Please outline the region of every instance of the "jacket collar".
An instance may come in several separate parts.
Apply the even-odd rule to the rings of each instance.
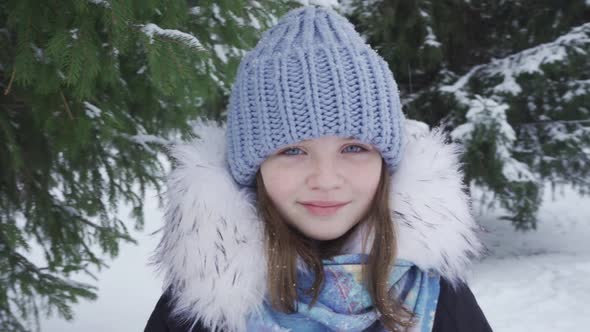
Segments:
[[[162,238],[155,252],[154,263],[164,277],[164,288],[170,290],[174,317],[193,324],[199,321],[213,331],[217,328],[233,331],[243,331],[248,312],[259,309],[265,293],[266,283],[265,259],[262,224],[257,217],[254,201],[256,195],[248,188],[240,187],[233,180],[226,165],[225,140],[225,128],[210,122],[199,122],[194,129],[199,137],[190,143],[173,147],[171,152],[176,164],[167,181],[167,203]],[[463,185],[459,159],[460,147],[455,144],[446,144],[442,133],[437,129],[429,131],[425,124],[405,119],[406,140],[405,153],[399,168],[392,177],[391,206],[398,233],[398,257],[412,262],[422,269],[435,271],[452,283],[462,280],[472,258],[479,256],[482,246],[476,236],[477,228],[470,212],[470,202]]]

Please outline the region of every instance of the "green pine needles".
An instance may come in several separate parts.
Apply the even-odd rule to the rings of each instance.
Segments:
[[[143,198],[147,185],[160,190],[164,165],[157,157],[169,141],[188,135],[191,121],[200,116],[220,119],[240,58],[257,41],[260,32],[288,9],[284,2],[268,1],[86,0],[37,1],[29,0],[8,0],[0,3],[0,281],[0,331],[28,331],[39,327],[39,316],[56,313],[67,320],[73,317],[71,305],[83,299],[96,299],[96,287],[70,279],[81,273],[90,274],[106,266],[105,259],[117,256],[121,241],[135,242],[129,235],[128,224],[118,216],[118,207],[123,204],[131,206],[137,229],[143,226]],[[30,257],[37,250],[41,257]]]
[[[590,4],[583,0],[565,2],[524,0],[520,1],[469,1],[465,0],[443,1],[426,0],[414,1],[367,1],[347,0],[346,12],[371,45],[389,62],[401,89],[405,110],[409,117],[426,122],[432,126],[442,125],[452,140],[463,143],[465,148],[463,156],[467,183],[485,190],[483,205],[498,205],[506,211],[504,218],[511,221],[517,229],[534,229],[545,184],[573,186],[581,195],[590,193],[590,64]]]

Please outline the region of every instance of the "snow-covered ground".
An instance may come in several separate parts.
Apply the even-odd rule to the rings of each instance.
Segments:
[[[590,232],[590,197],[579,197],[569,189],[562,194],[556,193],[555,200],[551,201],[551,192],[547,189],[545,202],[541,210],[537,230],[525,233],[515,232],[509,222],[498,220],[499,211],[485,211],[477,217],[488,232],[482,238],[490,250],[490,255],[474,267],[469,279],[469,283],[479,303],[495,331],[505,332],[522,331],[587,331],[590,324]],[[160,279],[155,276],[152,268],[147,265],[147,260],[157,241],[157,237],[147,235],[161,226],[162,214],[153,193],[149,193],[146,203],[146,230],[134,234],[140,245],[124,245],[118,258],[111,263],[111,268],[98,274],[99,300],[92,302],[83,302],[73,307],[76,317],[74,321],[68,322],[53,318],[42,321],[42,331],[59,332],[95,332],[142,331],[149,316],[160,294]]]
[[[479,303],[495,331],[509,332],[518,331],[589,331],[590,321],[590,197],[580,197],[571,190],[564,190],[563,195],[557,192],[553,201],[552,194],[547,188],[544,203],[539,214],[538,230],[529,232],[514,232],[512,226],[498,219],[495,212],[487,212],[479,216],[478,220],[489,231],[482,237],[491,252],[488,257],[476,265],[469,281]]]

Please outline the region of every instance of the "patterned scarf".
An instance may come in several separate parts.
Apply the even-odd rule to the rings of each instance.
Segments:
[[[293,331],[309,332],[332,331],[360,331],[381,332],[386,330],[378,320],[379,316],[374,307],[370,295],[362,283],[362,265],[367,263],[368,255],[364,254],[346,254],[337,256],[330,260],[323,260],[325,276],[324,284],[317,301],[312,308],[308,305],[311,301],[311,296],[304,294],[303,290],[310,288],[313,282],[313,273],[299,271],[297,291],[299,295],[297,303],[298,312],[287,314],[273,310],[268,302],[265,302],[260,312],[254,313],[249,317],[247,330],[260,332]],[[416,314],[415,323],[409,331],[416,332],[431,332],[433,326],[439,293],[439,276],[422,271],[410,262],[398,259],[387,283],[390,288],[389,295],[398,297],[406,307]]]

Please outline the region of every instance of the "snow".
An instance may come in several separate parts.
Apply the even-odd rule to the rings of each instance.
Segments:
[[[70,31],[72,38],[72,39],[76,40],[78,39],[78,35],[79,29],[77,28],[73,29],[70,30]]]
[[[172,39],[180,41],[184,43],[188,46],[200,50],[204,50],[204,47],[198,39],[192,35],[175,29],[164,29],[152,23],[150,23],[143,26],[142,31],[149,37],[150,43],[154,43],[153,42],[154,35]]]
[[[312,5],[331,8],[336,9],[340,7],[339,1],[337,0],[295,0],[303,6],[307,6]]]
[[[45,53],[43,49],[36,46],[35,44],[31,43],[30,45],[33,51],[34,51],[35,57],[38,61],[44,63],[48,63],[48,59],[45,58]]]
[[[526,331],[586,331],[590,321],[590,283],[587,276],[590,272],[590,247],[587,242],[590,237],[590,205],[587,197],[580,197],[570,188],[559,189],[554,198],[549,186],[546,185],[543,204],[539,212],[538,229],[529,233],[515,232],[509,223],[498,219],[499,211],[489,211],[481,215],[478,219],[488,232],[482,236],[491,254],[476,266],[470,279],[470,285],[479,303],[495,331],[507,332]]]
[[[215,2],[212,6],[213,14],[214,12],[214,16],[223,26],[226,23],[225,18],[224,18],[220,15],[220,11],[221,11],[219,7]]]
[[[147,66],[145,65],[141,66],[136,72],[136,74],[139,74],[140,75],[144,73],[147,68]]]
[[[219,44],[215,44],[213,47],[213,49],[218,58],[224,63],[227,63],[228,59],[227,57],[228,49],[226,45]]]
[[[94,4],[103,6],[107,8],[110,8],[110,3],[108,1],[104,0],[88,0],[89,2]]]
[[[513,158],[511,153],[516,137],[514,130],[506,118],[506,111],[509,107],[507,104],[499,103],[492,99],[476,95],[474,99],[470,99],[462,92],[455,93],[461,103],[468,106],[468,111],[466,115],[466,123],[459,125],[451,132],[451,136],[454,141],[465,142],[470,140],[477,125],[484,126],[488,128],[494,128],[498,131],[496,142],[497,157],[503,161],[503,166],[502,173],[509,181],[516,182],[534,182],[539,181],[537,177],[530,169],[527,164],[521,162]]]
[[[429,26],[426,27],[427,31],[427,35],[425,38],[425,44],[431,47],[437,48],[441,46],[441,44],[437,39],[433,32],[431,27]]]
[[[100,117],[101,113],[102,113],[101,109],[94,105],[89,102],[85,101],[84,100],[85,111],[86,115],[90,118],[93,119],[99,117]]]
[[[548,125],[547,135],[551,137],[552,141],[567,141],[571,139],[572,137],[572,133],[569,133],[566,127],[563,123],[552,123]]]
[[[149,147],[148,143],[161,145],[166,147],[174,142],[156,136],[147,134],[143,134],[131,135],[121,134],[121,136],[126,138],[137,144],[142,145],[143,148],[151,153],[157,153]]]
[[[503,93],[515,95],[520,94],[522,90],[516,79],[520,75],[524,73],[542,73],[541,66],[549,63],[567,61],[568,52],[584,53],[590,42],[590,22],[572,29],[567,33],[550,42],[536,46],[500,59],[494,59],[489,63],[476,66],[452,84],[440,87],[440,91],[453,94],[459,102],[467,108],[467,123],[459,126],[451,133],[454,140],[466,142],[477,125],[483,125],[489,128],[498,127],[498,138],[496,142],[496,147],[499,159],[504,161],[503,174],[507,180],[519,182],[524,181],[537,182],[538,178],[527,165],[513,158],[511,152],[517,143],[513,129],[506,119],[506,111],[508,107],[504,101]],[[472,77],[477,77],[482,80],[498,77],[502,78],[499,84],[488,88],[481,93],[492,94],[491,98],[471,94],[469,82]],[[589,80],[576,80],[567,83],[568,87],[563,96],[564,101],[569,101],[577,96],[586,95],[590,88]],[[565,139],[567,134],[560,127],[556,127],[551,131],[557,139]]]
[[[542,44],[536,46],[500,59],[495,59],[488,64],[473,67],[469,72],[458,80],[455,84],[441,88],[442,91],[452,92],[463,89],[473,75],[484,75],[488,77],[498,76],[503,77],[503,81],[491,89],[496,93],[504,92],[516,95],[523,91],[516,81],[516,77],[524,73],[542,73],[541,66],[547,64],[563,61],[567,56],[568,49],[583,53],[582,46],[586,45],[590,43],[590,22],[574,28],[567,33],[548,43]]]
[[[586,80],[573,80],[568,82],[568,87],[567,91],[563,96],[564,101],[569,102],[574,98],[578,96],[587,95],[585,94],[590,94],[590,79]]]
[[[438,41],[430,25],[426,25],[427,35],[426,33],[424,45],[435,48],[439,48],[442,44]],[[423,9],[419,9],[420,16],[424,18],[425,20],[430,21],[431,21],[430,15],[424,10]]]
[[[165,139],[152,135],[147,135],[143,134],[145,135],[138,135],[128,136],[128,138],[140,144],[151,143],[153,143],[163,145],[169,145],[171,142]]]
[[[252,13],[248,12],[248,16],[251,22],[251,26],[258,30],[259,30],[263,27],[262,26],[259,21]]]
[[[208,59],[207,60],[207,66],[212,69],[209,73],[209,77],[216,83],[216,85],[223,88],[225,86],[225,82],[216,75],[215,70],[216,67],[211,58],[210,58]]]
[[[230,17],[239,25],[237,26],[241,26],[245,25],[245,22],[243,18],[236,16],[230,9],[228,12]]]

